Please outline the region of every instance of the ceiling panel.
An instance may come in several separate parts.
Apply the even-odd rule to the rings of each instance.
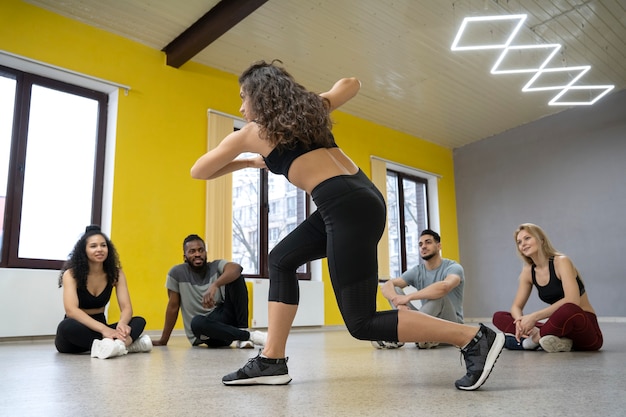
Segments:
[[[360,94],[342,109],[348,113],[450,148],[456,148],[563,110],[568,107],[547,105],[557,92],[521,92],[532,74],[489,74],[501,51],[451,51],[450,47],[464,17],[527,13],[528,17],[513,44],[535,44],[560,43],[562,47],[549,66],[571,66],[592,65],[591,69],[577,84],[615,84],[615,91],[626,88],[626,2],[622,0],[568,0],[552,1],[530,0],[458,0],[270,0],[194,57],[193,61],[236,74],[256,60],[282,59],[287,69],[303,84],[314,91],[324,91],[339,77],[356,76],[364,83]],[[219,2],[215,0],[26,0],[32,4],[128,38],[160,50]],[[496,36],[493,27],[484,26],[482,37]],[[533,55],[528,52],[511,57],[520,60]]]

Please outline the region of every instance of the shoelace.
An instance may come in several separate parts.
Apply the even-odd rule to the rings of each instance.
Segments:
[[[251,369],[255,366],[254,365],[255,360],[259,358],[259,356],[258,356],[248,359],[247,363],[242,367],[242,371],[243,370],[248,368]]]

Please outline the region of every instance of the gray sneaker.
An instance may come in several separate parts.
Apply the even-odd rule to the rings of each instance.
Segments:
[[[485,326],[481,322],[479,331],[469,344],[461,351],[466,363],[467,372],[465,376],[455,382],[455,386],[461,390],[476,390],[485,382],[489,375],[504,346],[505,338],[503,333],[499,332],[497,333]]]
[[[222,382],[226,385],[283,385],[287,384],[292,380],[288,373],[287,362],[288,358],[274,359],[260,357],[260,351],[257,356],[248,360],[247,364],[238,370],[223,377]]]

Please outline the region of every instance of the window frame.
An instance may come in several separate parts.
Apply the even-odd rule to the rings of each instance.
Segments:
[[[12,67],[0,65],[0,72],[16,80],[15,100],[8,172],[0,266],[2,268],[60,269],[65,260],[56,260],[25,258],[19,258],[20,225],[22,214],[22,200],[24,189],[24,168],[27,146],[30,109],[30,99],[33,85],[39,86],[92,99],[98,102],[97,130],[92,199],[91,223],[101,224],[104,210],[103,203],[105,183],[105,155],[107,151],[107,143],[110,97],[108,92],[87,87]],[[49,68],[43,67],[45,72],[51,72]],[[29,66],[34,66],[29,61]],[[73,78],[81,78],[74,75]]]
[[[425,193],[426,228],[428,228],[430,223],[430,211],[428,203],[428,180],[415,175],[406,173],[388,168],[387,173],[393,173],[396,177],[396,181],[398,196],[398,218],[399,226],[398,230],[399,234],[399,245],[400,265],[401,271],[406,271],[409,267],[407,259],[407,245],[406,220],[404,208],[406,204],[405,199],[403,182],[406,180],[424,185]],[[420,232],[423,230],[418,230],[418,236]],[[419,262],[422,263],[421,257]]]
[[[259,217],[258,221],[259,229],[257,234],[258,254],[258,267],[259,273],[246,273],[244,270],[243,277],[251,279],[269,279],[269,240],[270,236],[269,231],[270,207],[271,204],[269,200],[270,193],[269,190],[269,170],[260,168],[258,189],[259,191],[259,204],[258,209]],[[297,280],[312,280],[311,267],[311,262],[307,262],[304,266],[306,272],[296,272]],[[297,191],[304,193],[305,205],[305,220],[310,214],[311,203],[309,197],[302,189]],[[238,130],[240,126],[236,125],[234,130]],[[235,187],[233,183],[233,196]],[[297,200],[296,202],[296,211],[297,209]]]

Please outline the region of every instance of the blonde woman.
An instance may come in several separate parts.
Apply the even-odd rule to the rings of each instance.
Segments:
[[[595,312],[591,305],[583,282],[579,273],[569,257],[557,251],[552,245],[543,229],[531,223],[524,223],[516,229],[514,236],[518,253],[525,263],[520,274],[518,288],[510,312],[500,311],[493,314],[493,324],[506,334],[505,347],[512,350],[535,350],[541,347],[544,351],[553,353],[572,350],[589,351],[599,350],[604,342]],[[538,295],[548,306],[540,310],[525,314],[523,310],[531,294],[534,285],[537,289]]]

